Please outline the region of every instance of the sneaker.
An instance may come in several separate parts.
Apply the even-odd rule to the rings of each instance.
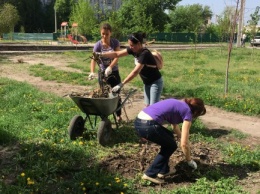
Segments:
[[[156,184],[162,184],[165,182],[163,180],[159,180],[155,178],[150,177],[145,174],[142,176],[143,181],[144,180],[147,180]]]
[[[164,174],[159,173],[157,176],[159,178],[164,178],[171,175],[176,173],[176,171],[174,168],[172,171],[171,169],[168,173]]]

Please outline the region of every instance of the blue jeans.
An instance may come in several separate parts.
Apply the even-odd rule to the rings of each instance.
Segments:
[[[153,104],[159,101],[160,99],[163,88],[163,79],[161,76],[161,78],[155,81],[151,84],[147,85],[146,83],[144,86],[144,98],[146,106],[152,105]]]
[[[139,136],[144,138],[161,146],[159,153],[158,153],[153,162],[150,166],[146,171],[145,173],[147,176],[155,178],[156,177],[158,173],[165,174],[169,172],[170,171],[169,164],[168,165],[170,156],[174,153],[174,152],[177,148],[177,145],[174,138],[173,133],[155,121],[151,120],[151,121],[142,120],[138,118],[136,118],[134,123],[135,127],[136,130]]]

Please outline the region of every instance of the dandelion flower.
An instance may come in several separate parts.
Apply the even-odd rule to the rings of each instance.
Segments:
[[[28,177],[27,180],[27,184],[29,185],[33,185],[34,183],[35,182]]]
[[[84,144],[81,140],[79,143],[79,145],[83,145]]]

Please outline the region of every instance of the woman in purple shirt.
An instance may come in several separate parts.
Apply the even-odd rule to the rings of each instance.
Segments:
[[[100,27],[101,40],[95,43],[93,50],[93,52],[99,52],[104,53],[109,52],[120,51],[120,43],[117,39],[113,38],[111,38],[112,33],[112,29],[111,25],[107,23],[103,23]],[[101,72],[103,72],[105,77],[106,77],[106,83],[113,87],[121,83],[121,78],[119,74],[118,62],[118,58],[116,57],[112,58],[102,57],[100,61],[99,60],[99,64]],[[91,60],[90,69],[91,72],[88,77],[91,81],[95,76],[95,69],[96,61],[93,59]],[[116,112],[117,118],[119,122],[122,120],[121,115],[121,109],[120,109]],[[98,77],[99,83],[101,86],[103,81],[102,77]],[[121,99],[119,99],[118,108],[121,104]]]
[[[143,109],[138,115],[135,121],[135,128],[139,136],[157,144],[161,146],[160,151],[148,169],[147,169],[142,178],[149,181],[159,184],[163,183],[163,181],[155,178],[163,178],[174,173],[174,171],[171,171],[169,165],[169,159],[173,152],[178,148],[172,132],[161,125],[165,122],[167,122],[171,124],[174,132],[180,140],[180,145],[183,152],[188,163],[188,165],[195,169],[198,167],[195,161],[191,159],[190,153],[189,138],[189,131],[193,120],[200,116],[204,115],[206,111],[203,100],[198,98],[186,98],[182,100],[172,99],[168,99],[160,101]],[[180,131],[179,124],[182,123],[182,128]]]

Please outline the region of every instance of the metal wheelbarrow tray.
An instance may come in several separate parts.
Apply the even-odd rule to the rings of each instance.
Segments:
[[[88,120],[93,130],[95,128],[97,120],[97,116],[101,118],[101,122],[99,124],[97,131],[97,138],[99,143],[104,146],[108,144],[111,137],[112,131],[112,126],[111,122],[108,118],[109,115],[113,114],[116,126],[118,129],[118,124],[116,120],[115,112],[124,106],[125,102],[127,101],[130,96],[136,92],[136,90],[130,90],[126,97],[118,108],[118,103],[120,98],[119,95],[110,95],[109,98],[89,98],[82,96],[69,95],[71,99],[75,102],[81,111],[86,114],[85,118],[79,115],[75,115],[71,120],[68,128],[68,132],[71,140],[74,140],[79,137],[82,136],[85,129],[85,124],[87,120]],[[95,117],[94,126],[90,118],[90,115],[94,115]]]
[[[75,102],[82,112],[87,114],[90,115],[95,115],[103,117],[109,116],[111,114],[117,109],[119,98],[118,94],[117,96],[112,97],[108,98],[88,98],[77,96],[70,96],[74,102]]]

